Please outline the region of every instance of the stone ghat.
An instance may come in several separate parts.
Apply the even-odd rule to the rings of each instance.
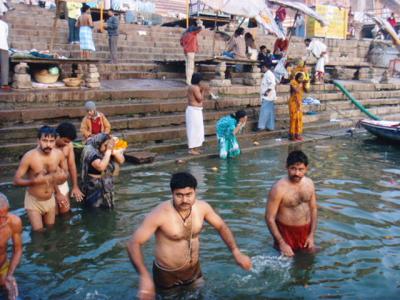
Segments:
[[[174,88],[150,88],[139,90],[112,90],[62,91],[52,92],[46,91],[0,94],[0,103],[5,108],[0,111],[1,126],[0,131],[0,163],[4,165],[16,163],[20,155],[35,145],[36,130],[43,124],[55,125],[60,122],[67,120],[72,122],[79,128],[80,121],[84,115],[83,104],[86,99],[96,99],[98,110],[106,114],[112,124],[113,134],[120,136],[127,140],[131,151],[149,151],[161,154],[157,159],[161,159],[165,155],[186,149],[186,137],[184,113],[186,106],[186,87],[175,82],[153,80],[152,86],[172,84]],[[249,123],[242,138],[251,139],[262,139],[285,136],[289,124],[287,104],[290,88],[286,85],[279,85],[276,106],[277,130],[272,132],[254,132],[258,118],[260,100],[257,87],[235,85],[228,88],[220,88],[213,91],[221,96],[217,101],[208,99],[205,103],[205,127],[207,139],[205,147],[215,147],[215,123],[218,118],[243,108],[249,113]],[[320,106],[304,106],[305,115],[304,119],[306,131],[322,131],[342,126],[353,126],[363,116],[332,84],[313,86],[309,95],[321,101]],[[387,119],[398,119],[400,115],[399,99],[400,95],[400,84],[374,84],[358,82],[350,82],[345,85],[356,98],[372,112]],[[143,84],[141,80],[137,80],[137,84]],[[130,80],[130,86],[135,81]]]

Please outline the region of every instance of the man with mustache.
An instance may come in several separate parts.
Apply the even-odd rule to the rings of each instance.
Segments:
[[[276,248],[285,256],[294,256],[295,252],[300,251],[315,252],[314,237],[317,226],[317,209],[315,189],[313,181],[309,178],[305,176],[308,168],[308,157],[301,151],[293,151],[288,155],[286,164],[288,175],[274,184],[269,192],[265,215],[265,219],[269,230],[274,238]]]
[[[37,231],[43,230],[44,226],[51,227],[55,222],[55,213],[56,203],[55,196],[56,190],[55,186],[62,184],[67,180],[67,167],[65,157],[62,151],[55,147],[57,134],[54,128],[47,126],[42,126],[38,132],[38,146],[24,154],[14,177],[14,184],[18,186],[23,186],[27,187],[25,195],[24,206],[27,212],[28,217],[32,226],[32,230]]]
[[[202,275],[199,258],[200,244],[200,235],[205,221],[215,228],[231,252],[237,264],[245,270],[250,270],[252,266],[250,258],[239,250],[231,231],[222,219],[207,202],[196,199],[197,180],[189,173],[184,172],[174,174],[171,179],[170,184],[173,199],[162,202],[147,215],[142,223],[133,235],[128,245],[128,252],[130,259],[140,276],[138,298],[142,300],[155,299],[155,287],[160,292],[180,286],[196,285],[202,281]],[[145,266],[141,247],[155,234],[155,259],[153,265],[153,279]]]

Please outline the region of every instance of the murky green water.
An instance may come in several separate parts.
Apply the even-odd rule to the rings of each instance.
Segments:
[[[264,210],[267,190],[271,184],[285,174],[284,163],[289,148],[284,147],[245,154],[233,161],[222,161],[215,159],[192,162],[184,166],[173,165],[152,170],[122,174],[117,189],[117,208],[113,211],[84,211],[76,206],[70,218],[59,221],[55,229],[45,234],[31,235],[26,216],[23,209],[23,190],[2,186],[0,190],[8,195],[12,201],[12,211],[22,217],[25,225],[23,234],[24,250],[22,262],[16,273],[22,299],[133,299],[137,291],[138,278],[128,259],[125,248],[126,241],[147,213],[162,200],[169,199],[170,192],[168,186],[171,173],[180,170],[188,170],[196,176],[199,182],[198,198],[208,200],[223,217],[234,232],[240,247],[253,258],[254,271],[247,273],[236,266],[229,252],[217,233],[207,224],[201,236],[201,261],[206,280],[205,286],[198,290],[185,290],[170,299],[308,299],[331,298],[354,299],[399,299],[400,289],[400,147],[380,144],[375,140],[364,138],[345,138],[303,145],[302,149],[309,155],[311,163],[309,175],[316,183],[319,208],[319,223],[315,242],[323,249],[316,255],[303,255],[292,259],[280,258],[278,253],[272,248],[272,240],[264,221]],[[144,249],[147,266],[151,266],[153,245],[153,240]],[[210,169],[214,166],[220,168],[216,173]]]

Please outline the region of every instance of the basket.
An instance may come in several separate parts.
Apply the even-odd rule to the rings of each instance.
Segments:
[[[63,81],[67,87],[79,87],[82,83],[82,79],[78,78],[76,78],[70,77],[72,78],[67,78],[63,79]]]
[[[42,70],[34,73],[34,77],[35,81],[40,82],[38,83],[49,84],[56,83],[59,77],[59,74],[55,75],[49,74],[48,70]]]

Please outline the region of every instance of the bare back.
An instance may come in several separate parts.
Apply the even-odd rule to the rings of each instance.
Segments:
[[[312,200],[315,193],[314,184],[310,178],[304,177],[298,184],[292,184],[288,178],[283,178],[276,183],[274,189],[277,189],[277,197],[280,198],[280,202],[276,219],[280,222],[287,225],[293,225],[297,226],[310,223],[311,217],[310,203]]]
[[[188,104],[189,106],[202,107],[204,98],[203,92],[200,86],[198,85],[191,85],[188,89]]]

